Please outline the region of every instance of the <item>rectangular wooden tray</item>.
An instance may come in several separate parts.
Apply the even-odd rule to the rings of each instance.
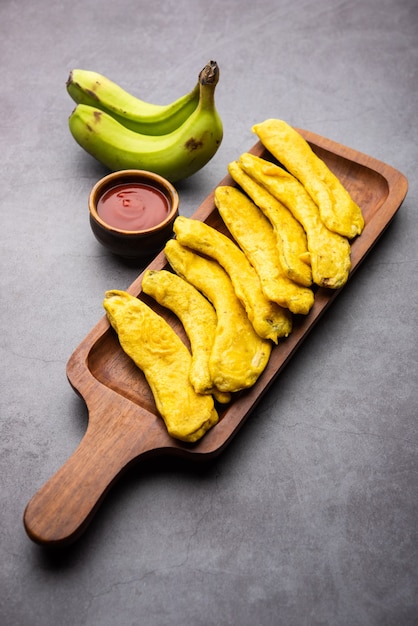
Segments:
[[[220,408],[220,421],[194,445],[171,439],[157,411],[152,395],[143,375],[121,349],[116,335],[104,316],[74,352],[66,365],[69,382],[86,403],[89,413],[89,421],[86,433],[75,452],[63,466],[35,495],[26,508],[24,519],[26,530],[33,540],[42,544],[59,544],[71,542],[84,530],[101,500],[113,482],[131,463],[146,455],[173,454],[198,460],[219,454],[237,432],[258,402],[274,382],[277,376],[340,292],[319,288],[316,292],[314,305],[308,316],[295,316],[293,332],[273,349],[267,368],[252,388],[236,395],[230,404]],[[361,235],[352,244],[352,267],[350,279],[387,227],[402,203],[409,187],[403,174],[378,160],[308,131],[298,129],[314,150],[337,176],[362,208],[366,225]],[[162,315],[187,342],[183,329],[175,316],[141,292],[142,274],[127,289],[130,293],[143,299]],[[212,191],[193,216],[225,233],[225,227],[215,206]],[[169,267],[162,251],[146,269],[160,269]],[[274,161],[259,141],[249,152]],[[228,174],[219,184],[236,186]],[[119,287],[109,284],[109,289]]]

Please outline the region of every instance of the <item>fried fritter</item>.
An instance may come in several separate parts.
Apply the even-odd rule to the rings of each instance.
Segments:
[[[211,395],[196,394],[189,378],[191,354],[180,338],[163,318],[142,301],[126,292],[118,290],[106,291],[103,304],[110,322],[118,336],[121,347],[143,372],[153,394],[157,409],[164,420],[169,434],[175,438],[185,441],[194,442],[203,436],[207,430],[217,423],[218,415]]]

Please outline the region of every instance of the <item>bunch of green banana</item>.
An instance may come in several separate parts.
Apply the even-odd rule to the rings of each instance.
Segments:
[[[73,71],[66,86],[74,99],[81,99],[69,118],[70,130],[76,142],[90,154],[112,171],[127,169],[142,169],[155,172],[173,182],[189,177],[203,167],[214,156],[220,145],[223,137],[223,125],[215,106],[215,89],[219,79],[219,69],[216,62],[210,61],[200,73],[197,85],[193,91],[168,106],[151,105],[135,98],[110,81],[100,82],[95,90],[80,85],[78,70]],[[137,124],[136,130],[129,126],[129,122]],[[81,76],[87,75],[82,71]]]
[[[79,69],[75,69],[70,72],[66,85],[68,93],[77,104],[83,104],[91,106],[106,112],[123,125],[136,132],[149,135],[163,135],[171,132],[180,126],[191,114],[196,109],[199,99],[199,81],[190,92],[167,105],[161,105],[149,103],[138,98],[129,93],[117,84],[97,72]]]

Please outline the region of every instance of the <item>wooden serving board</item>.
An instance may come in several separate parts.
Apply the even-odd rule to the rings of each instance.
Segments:
[[[195,444],[188,444],[171,438],[157,412],[152,395],[143,375],[121,349],[116,335],[104,315],[70,357],[66,368],[69,382],[86,403],[89,415],[88,427],[78,447],[69,459],[31,499],[24,512],[24,526],[31,540],[43,545],[62,545],[71,543],[84,531],[111,485],[135,461],[148,455],[178,455],[196,460],[213,457],[223,450],[294,353],[339,292],[320,288],[316,290],[314,306],[307,316],[295,316],[293,333],[273,349],[267,368],[252,388],[236,395],[230,404],[219,408],[220,421]],[[299,130],[315,151],[328,165],[362,208],[366,224],[362,234],[352,244],[352,267],[350,278],[384,231],[401,205],[408,188],[407,178],[397,170],[371,157],[305,130]],[[175,316],[141,292],[142,272],[128,289],[130,293],[143,299],[167,320],[187,343],[183,328]],[[225,233],[225,227],[215,207],[212,192],[204,201],[193,216]],[[160,269],[169,267],[162,251],[146,269]],[[259,141],[249,152],[274,161]],[[219,184],[236,186],[228,174]]]

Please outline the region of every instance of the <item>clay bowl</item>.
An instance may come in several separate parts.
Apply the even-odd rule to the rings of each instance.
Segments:
[[[179,199],[177,191],[169,181],[154,173],[142,170],[121,170],[107,175],[98,181],[91,190],[89,197],[89,206],[90,226],[97,240],[108,250],[114,254],[129,260],[143,260],[156,255],[173,235],[173,223],[178,214]],[[117,202],[121,203],[121,208],[116,206],[119,216],[115,218],[109,211],[109,202],[104,209],[104,200],[108,201],[111,195],[114,209]],[[122,219],[120,214],[129,211],[129,221]],[[142,212],[146,219],[138,216]]]

